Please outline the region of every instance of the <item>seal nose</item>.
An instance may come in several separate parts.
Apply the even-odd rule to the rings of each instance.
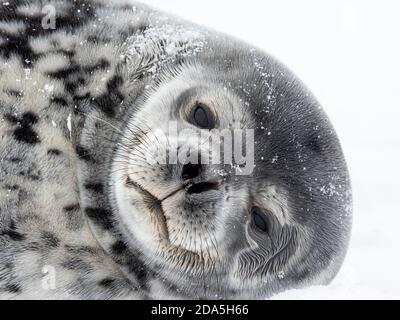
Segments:
[[[181,175],[182,179],[187,180],[192,179],[198,176],[201,172],[201,164],[196,164],[188,163],[183,166]]]

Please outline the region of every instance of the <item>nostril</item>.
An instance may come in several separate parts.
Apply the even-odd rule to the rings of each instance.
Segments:
[[[182,169],[182,179],[187,180],[192,179],[196,177],[200,174],[201,170],[201,166],[200,164],[196,164],[188,163],[189,164],[185,164]]]

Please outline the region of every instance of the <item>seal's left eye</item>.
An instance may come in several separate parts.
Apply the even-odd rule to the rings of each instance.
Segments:
[[[193,107],[190,118],[191,123],[197,126],[202,129],[211,129],[215,128],[215,119],[214,115],[211,111],[206,105],[199,103],[198,103]]]
[[[272,226],[272,222],[269,216],[265,213],[259,208],[257,207],[253,207],[251,211],[251,219],[253,227],[262,232],[265,233],[269,234]]]

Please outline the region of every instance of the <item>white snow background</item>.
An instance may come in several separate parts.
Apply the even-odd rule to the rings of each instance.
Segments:
[[[330,117],[341,140],[352,178],[354,203],[353,233],[347,257],[342,269],[330,286],[288,291],[278,295],[274,299],[400,299],[400,212],[399,208],[400,150],[400,1],[355,1],[347,0],[323,1],[313,0],[291,1],[287,0],[271,1],[250,0],[240,1],[218,0],[142,0],[142,2],[198,23],[235,36],[263,49],[280,60],[298,75],[317,97]]]

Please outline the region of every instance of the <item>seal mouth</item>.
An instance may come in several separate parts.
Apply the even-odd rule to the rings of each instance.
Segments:
[[[208,250],[193,250],[181,245],[174,244],[171,240],[168,228],[168,219],[163,208],[163,201],[184,190],[188,195],[196,197],[200,193],[214,192],[219,189],[221,182],[196,182],[192,180],[182,184],[180,188],[170,193],[167,197],[160,199],[155,196],[138,183],[133,180],[127,175],[125,182],[126,186],[136,192],[141,198],[142,203],[148,211],[151,223],[154,225],[157,234],[159,245],[158,250],[159,258],[163,261],[167,261],[180,270],[194,274],[201,274],[207,271],[215,270],[215,263],[211,255],[214,249]]]
[[[167,223],[167,219],[162,205],[164,201],[181,191],[186,190],[187,194],[193,196],[211,191],[218,191],[221,183],[212,181],[204,182],[187,181],[179,188],[175,190],[168,195],[161,199],[158,198],[128,176],[126,178],[126,186],[133,189],[137,192],[142,196],[143,202],[146,207],[149,211],[156,219],[155,223],[162,229],[160,235],[164,235],[164,240],[168,240],[170,242],[168,227]]]
[[[159,224],[162,229],[165,239],[169,240],[169,234],[167,224],[167,219],[165,215],[164,211],[162,207],[162,203],[166,198],[161,200],[156,197],[151,193],[145,189],[139,184],[131,179],[127,175],[126,184],[129,188],[132,188],[141,195],[142,195],[144,203],[147,208],[150,212],[157,220]],[[173,193],[174,194],[180,190],[178,190]]]

